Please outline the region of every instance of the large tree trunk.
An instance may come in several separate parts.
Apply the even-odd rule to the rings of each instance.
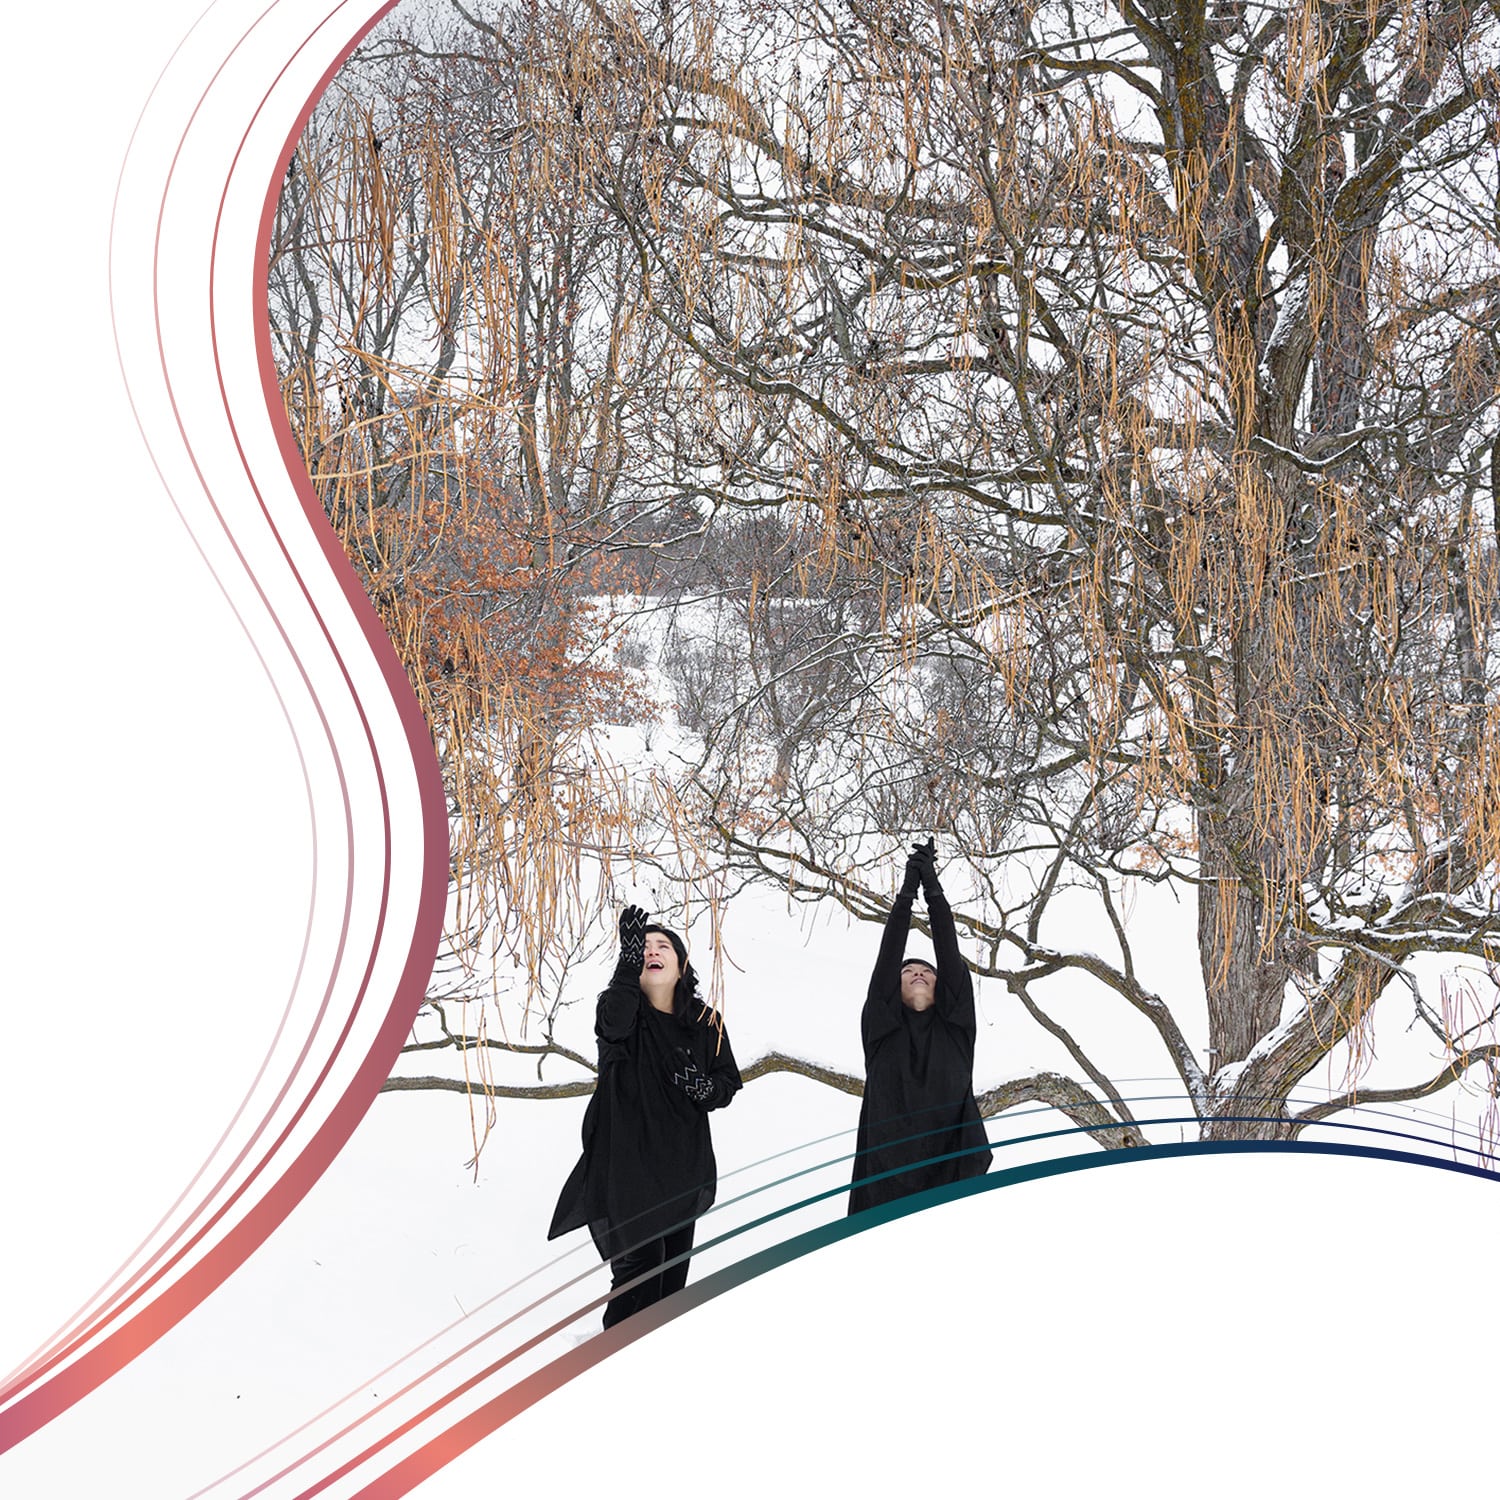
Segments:
[[[1256,1042],[1279,1023],[1286,984],[1291,974],[1285,934],[1272,922],[1263,898],[1243,883],[1228,853],[1207,820],[1199,833],[1202,880],[1198,890],[1197,941],[1207,997],[1211,1072],[1245,1059]]]
[[[1205,820],[1199,839],[1204,882],[1199,886],[1198,945],[1208,1004],[1211,1088],[1201,1135],[1203,1139],[1291,1139],[1296,1132],[1286,1119],[1288,1108],[1284,1093],[1271,1092],[1237,1066],[1280,1022],[1286,986],[1293,973],[1292,944],[1282,919],[1269,909],[1263,893],[1243,879],[1223,841],[1217,820]],[[1254,855],[1268,873],[1279,865],[1278,853],[1261,842]]]

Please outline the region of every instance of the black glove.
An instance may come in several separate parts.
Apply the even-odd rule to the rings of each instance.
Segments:
[[[678,1088],[696,1105],[705,1106],[714,1098],[717,1090],[715,1080],[701,1069],[688,1046],[682,1045],[673,1049],[669,1070],[670,1081]]]
[[[644,963],[645,932],[648,922],[648,914],[643,908],[628,904],[622,912],[619,921],[620,943],[620,966],[629,968],[638,975]]]
[[[908,861],[908,869],[915,865],[920,883],[925,895],[940,888],[937,874],[935,840],[930,838],[926,842],[912,845],[912,853]]]
[[[914,843],[906,862],[902,895],[909,897],[914,896],[919,886],[926,892],[938,888],[936,869],[935,842],[930,838],[926,843]]]

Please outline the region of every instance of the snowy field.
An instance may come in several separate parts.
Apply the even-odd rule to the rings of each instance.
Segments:
[[[611,1355],[419,1486],[420,1495],[659,1493],[662,1435],[671,1433],[671,1464],[731,1495],[764,1495],[787,1469],[793,1494],[860,1477],[878,1495],[994,1474],[1072,1494],[1127,1480],[1123,1494],[1184,1494],[1169,1476],[1211,1468],[1251,1425],[1266,1438],[1213,1492],[1242,1495],[1295,1462],[1311,1487],[1358,1475],[1368,1493],[1398,1493],[1431,1463],[1438,1428],[1484,1421],[1495,1363],[1480,1330],[1494,1281],[1484,1249],[1500,1219],[1493,1184],[1400,1164],[1320,1158],[1155,1161],[1014,1185],[828,1246],[741,1286]],[[43,1496],[298,1495],[313,1477],[607,1288],[607,1277],[583,1231],[551,1246],[543,1239],[558,1187],[575,1157],[584,1101],[496,1101],[497,1121],[475,1175],[467,1170],[468,1107],[453,1094],[383,1094],[323,1180],[233,1280],[117,1378],[0,1462],[8,1493]],[[857,1100],[802,1079],[777,1074],[752,1082],[714,1121],[720,1204],[700,1225],[699,1243],[824,1189],[835,1195],[694,1259],[694,1282],[751,1251],[842,1217]],[[742,1066],[775,1047],[858,1072],[857,1012],[876,929],[826,921],[806,931],[769,893],[734,905],[725,937],[743,969],[726,988],[729,1023]],[[1022,1049],[997,987],[981,983],[978,1086],[1055,1058]],[[573,1334],[598,1328],[596,1308],[448,1411],[456,1416],[519,1375],[574,1352]],[[1427,1345],[1450,1297],[1475,1306],[1475,1322],[1439,1355]],[[994,1170],[1092,1147],[1075,1139],[999,1148]],[[1049,1111],[1016,1111],[993,1129],[997,1141],[1067,1124]],[[320,1461],[277,1480],[281,1468],[326,1442]],[[537,1294],[562,1287],[550,1304],[527,1311]]]
[[[888,1224],[742,1285],[612,1355],[419,1486],[420,1496],[659,1494],[666,1469],[726,1495],[801,1494],[857,1484],[880,1496],[938,1484],[1047,1485],[1052,1493],[1190,1494],[1212,1473],[1214,1495],[1303,1492],[1344,1484],[1370,1495],[1416,1494],[1455,1431],[1482,1440],[1493,1413],[1494,1348],[1484,1332],[1494,1288],[1488,1248],[1500,1221],[1494,1186],[1428,1169],[1357,1160],[1195,1159],[1146,1163],[1024,1184]],[[485,1301],[552,1256],[540,1235],[574,1148],[577,1105],[502,1104],[500,1130],[474,1184],[460,1166],[461,1102],[411,1095],[382,1097],[324,1180],[239,1275],[121,1376],[0,1462],[7,1495],[188,1496],[347,1394],[344,1416],[374,1409],[404,1374],[386,1368],[457,1321],[443,1348],[491,1325]],[[714,1121],[723,1166],[853,1124],[849,1104],[798,1080],[763,1079]],[[1478,1463],[1446,1484],[1448,1494],[1486,1493]],[[251,1494],[245,1475],[207,1493]],[[1472,1305],[1472,1320],[1450,1327],[1453,1302]],[[262,1493],[302,1494],[291,1478]],[[586,1243],[572,1260],[597,1267]]]
[[[10,1500],[185,1500],[189,1495],[293,1497],[537,1332],[544,1342],[448,1406],[435,1428],[502,1395],[512,1377],[567,1359],[576,1376],[415,1487],[427,1497],[985,1493],[1064,1495],[1490,1495],[1497,1362],[1493,1333],[1500,1194],[1494,1181],[1396,1162],[1332,1157],[1153,1160],[1020,1183],[894,1221],[768,1270],[589,1365],[594,1311],[547,1333],[604,1290],[607,1278],[582,1233],[548,1246],[544,1226],[576,1148],[584,1100],[502,1102],[475,1179],[463,1099],[410,1093],[380,1095],[322,1177],[235,1274],[106,1383],[0,1457],[0,1493]],[[141,15],[89,1],[68,15],[85,44],[68,50],[65,108],[56,21],[27,11],[16,20],[17,84],[4,105],[12,139],[31,140],[48,120],[48,148],[19,153],[17,190],[41,231],[6,246],[16,346],[31,363],[12,400],[17,518],[6,610],[13,646],[6,771],[0,1204],[0,1361],[9,1371],[94,1291],[169,1208],[250,1084],[301,940],[309,845],[304,780],[262,667],[163,495],[164,477],[113,374],[104,265],[120,161],[150,79],[193,27],[249,37],[261,10],[229,0],[208,12],[170,0]],[[769,891],[734,904],[728,926],[727,1019],[742,1066],[772,1047],[858,1071],[858,1010],[877,932],[826,916],[810,928]],[[845,1181],[857,1100],[794,1077],[757,1080],[713,1120],[722,1189],[699,1242]],[[341,27],[287,84],[304,99],[358,20],[304,0],[284,0],[230,107],[201,116],[227,162],[270,79],[329,11]],[[978,1087],[1056,1062],[991,984],[980,984]],[[1149,981],[1170,989],[1183,971],[1182,914],[1141,896],[1133,920]],[[752,1249],[840,1219],[837,1193],[694,1259],[694,1285]],[[1106,1062],[1145,1093],[1163,1071],[1147,1037],[1128,1019],[1109,1029]],[[195,284],[170,263],[161,316],[207,346]],[[1407,1112],[1440,1147],[1452,1127],[1442,1099]],[[76,408],[56,396],[91,361],[87,441]],[[380,1459],[316,1491],[349,1496],[383,1469]],[[995,1170],[1057,1151],[1035,1143],[998,1150]],[[182,123],[150,145],[157,167],[173,162]],[[236,458],[232,436],[215,433],[194,454]],[[276,1477],[289,1462],[325,1442],[321,1466]],[[588,999],[570,1012],[571,1042],[587,1046]],[[186,497],[193,470],[181,457],[165,476]],[[244,314],[252,254],[227,305]],[[149,263],[132,296],[150,322]],[[186,122],[213,65],[183,95]],[[73,361],[42,379],[45,350]],[[218,198],[198,193],[211,226]]]

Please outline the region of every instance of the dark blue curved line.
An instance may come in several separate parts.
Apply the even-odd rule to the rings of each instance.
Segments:
[[[683,1292],[639,1312],[612,1329],[594,1334],[585,1347],[590,1351],[588,1358],[572,1369],[581,1350],[573,1350],[543,1367],[543,1371],[566,1366],[568,1371],[558,1378],[557,1384],[595,1363],[609,1352],[665,1321],[654,1309],[675,1301],[676,1296],[693,1296],[696,1287],[711,1285],[721,1290],[720,1280],[725,1277],[743,1280],[775,1264],[818,1247],[818,1243],[806,1243],[806,1237],[822,1234],[824,1243],[954,1197],[1022,1181],[1122,1159],[1239,1150],[1320,1150],[1328,1154],[1352,1154],[1375,1156],[1437,1166],[1457,1166],[1458,1170],[1499,1180],[1489,1169],[1451,1163],[1426,1153],[1397,1151],[1387,1148],[1327,1143],[1244,1141],[1210,1142],[1197,1141],[1125,1148],[1071,1155],[1018,1167],[1004,1168],[951,1185],[911,1194],[817,1228],[771,1248],[781,1257],[762,1267],[756,1260],[769,1252],[754,1252],[737,1262],[707,1276]],[[602,1307],[619,1291],[627,1290],[649,1275],[658,1274],[660,1266],[619,1288],[594,1297],[496,1358],[403,1424],[394,1436],[400,1436],[424,1422],[452,1400],[499,1374],[504,1368],[580,1318]],[[849,1184],[842,1183],[769,1211],[743,1224],[731,1228],[696,1246],[690,1254],[699,1255],[808,1207],[847,1193]],[[815,1164],[758,1187],[714,1207],[710,1213],[756,1196],[849,1158],[834,1157],[825,1163]],[[1315,1128],[1361,1132],[1366,1134],[1392,1136],[1425,1144],[1440,1144],[1429,1138],[1381,1127],[1330,1120],[1314,1122]],[[583,1273],[538,1298],[473,1341],[468,1347],[474,1348],[528,1312],[533,1311],[592,1273]],[[385,1446],[385,1441],[378,1441],[301,1493],[305,1496],[318,1494],[338,1478],[345,1477]],[[1071,1126],[1017,1137],[998,1143],[1003,1147],[1088,1133],[1088,1127]],[[1187,1114],[1149,1118],[1138,1123],[1148,1126],[1171,1124],[1200,1124],[1197,1114]],[[508,1392],[527,1389],[533,1377],[526,1377],[480,1410],[489,1410],[497,1403],[504,1407]],[[1270,1116],[1221,1117],[1244,1123],[1265,1123]],[[929,1160],[944,1160],[985,1149],[976,1147]],[[499,1417],[488,1431],[509,1420],[510,1412]],[[280,1479],[299,1465],[295,1462],[275,1476]],[[903,1166],[881,1176],[895,1175],[911,1169]],[[665,1262],[669,1265],[678,1264],[685,1256],[676,1256]],[[780,1254],[784,1247],[800,1245],[804,1248]],[[764,1160],[774,1160],[782,1151]],[[1451,1147],[1451,1139],[1440,1143]],[[432,1442],[443,1443],[441,1435]],[[542,1393],[556,1386],[548,1385]],[[380,1490],[381,1497],[390,1492]]]
[[[1257,1116],[1217,1117],[1239,1123],[1274,1120],[1279,1123],[1298,1124],[1302,1130],[1331,1129],[1357,1129],[1466,1151],[1478,1158],[1489,1154],[1481,1135],[1431,1111],[1418,1108],[1415,1112],[1429,1117],[1433,1127],[1441,1126],[1446,1134],[1444,1139],[1379,1126],[1359,1125],[1329,1117],[1316,1120],[1302,1120],[1294,1115],[1280,1114]],[[1071,1126],[1048,1131],[1000,1139],[990,1134],[990,1124],[1002,1118],[1013,1121],[1035,1115],[1054,1113],[1054,1106],[1038,1101],[1016,1106],[1000,1115],[991,1116],[980,1121],[986,1132],[989,1150],[997,1151],[1008,1147],[1079,1134],[1090,1134],[1095,1130],[1121,1130],[1169,1124],[1190,1124],[1201,1127],[1204,1122],[1197,1114],[1152,1117],[1117,1121],[1097,1126]],[[782,1177],[718,1201],[702,1216],[693,1216],[675,1221],[668,1233],[680,1229],[698,1217],[707,1217],[797,1178],[830,1168],[842,1161],[857,1162],[861,1155],[920,1140],[927,1136],[948,1134],[954,1127],[946,1120],[942,1125],[879,1143],[875,1146],[830,1157],[798,1169]],[[758,1160],[718,1172],[714,1180],[716,1185],[724,1185],[734,1178],[759,1169],[783,1157],[856,1135],[856,1127],[848,1127],[774,1152]],[[699,1183],[667,1200],[663,1200],[642,1210],[615,1227],[623,1231],[631,1224],[657,1211],[676,1198],[686,1198],[699,1192],[708,1183]],[[1187,1103],[1187,1096],[1176,1089],[1168,1092],[1123,1096],[1123,1102],[1130,1105],[1182,1100]],[[1347,1112],[1364,1114],[1425,1126],[1429,1121],[1408,1121],[1405,1117],[1374,1106],[1364,1106],[1357,1102],[1346,1107]],[[889,1124],[899,1120],[911,1119],[949,1106],[929,1106],[884,1118],[878,1123]],[[1251,1096],[1246,1102],[1296,1103],[1300,1101],[1278,1095]],[[947,1157],[927,1157],[892,1171],[908,1171]],[[559,1255],[551,1264],[556,1264],[584,1247],[580,1245]],[[637,1249],[655,1235],[642,1240],[629,1242],[627,1250]],[[876,1181],[889,1173],[857,1179],[862,1182]],[[1457,1142],[1460,1137],[1464,1139],[1464,1145]],[[527,1280],[536,1270],[521,1280]],[[1115,1150],[1132,1148],[1107,1148]],[[984,1148],[974,1147],[975,1152]]]
[[[813,1147],[855,1135],[857,1127],[850,1126],[776,1151],[762,1158],[720,1171],[716,1180],[721,1184],[786,1156],[790,1156]],[[1479,1143],[1483,1139],[1476,1131],[1459,1125],[1449,1117],[1411,1102],[1407,1106],[1413,1114],[1428,1117],[1420,1121],[1408,1121],[1414,1124],[1431,1124],[1444,1130],[1450,1139],[1457,1135]],[[988,1130],[989,1123],[1002,1119],[1014,1121],[1055,1112],[1055,1106],[1038,1101],[1028,1101],[981,1120]],[[1188,1099],[1179,1087],[1163,1092],[1126,1095],[1122,1097],[1126,1104],[1135,1105]],[[1362,1113],[1367,1117],[1376,1116],[1398,1120],[1408,1120],[1407,1116],[1391,1111],[1380,1102],[1373,1105],[1356,1102],[1346,1107],[1349,1113]],[[1296,1105],[1327,1103],[1327,1099],[1299,1097],[1294,1093],[1284,1101]],[[1125,1081],[1145,1083],[1176,1083],[1175,1079],[1144,1077]],[[1121,1121],[1094,1128],[1122,1129],[1133,1123],[1140,1126],[1141,1120],[1130,1122]],[[1303,1122],[1303,1129],[1315,1129],[1329,1122],[1325,1119]],[[1256,1101],[1265,1100],[1283,1101],[1280,1095],[1253,1096]],[[1484,1155],[1483,1145],[1461,1147],[1478,1155]],[[991,1147],[995,1148],[1010,1143],[991,1138]],[[821,1165],[831,1165],[841,1158],[834,1157]],[[1158,1123],[1147,1119],[1146,1124]],[[845,1159],[855,1159],[852,1154]],[[790,1176],[779,1181],[790,1180]]]
[[[1117,1158],[1139,1158],[1149,1155],[1180,1155],[1186,1152],[1308,1147],[1329,1152],[1366,1154],[1460,1170],[1500,1182],[1500,1173],[1485,1167],[1449,1161],[1425,1153],[1401,1151],[1392,1148],[1328,1142],[1200,1141],[1114,1148],[1106,1151],[1051,1158],[1046,1162],[991,1171],[936,1188],[917,1191],[846,1217],[878,1223],[933,1202],[944,1201],[965,1183],[1003,1186],[1009,1181],[1023,1181]],[[728,1230],[668,1260],[604,1295],[575,1314],[579,1317],[663,1270],[800,1210],[849,1192],[851,1184],[838,1184]],[[932,1156],[857,1180],[865,1186],[926,1167],[991,1150],[993,1143]],[[1321,1128],[1392,1137],[1425,1144],[1438,1144],[1419,1134],[1349,1121],[1326,1120],[1313,1122],[1305,1128]],[[826,1162],[806,1167],[712,1208],[708,1214],[833,1165],[846,1158],[835,1157]],[[1012,1146],[1089,1133],[1092,1127],[1074,1126],[1014,1138],[1002,1144]],[[1218,1116],[1220,1123],[1291,1123],[1290,1116]],[[1196,1114],[1150,1118],[1136,1123],[1151,1126],[1203,1123]],[[726,1270],[730,1272],[762,1252],[757,1252]],[[725,1272],[714,1272],[705,1281]]]
[[[1208,1142],[1197,1141],[1117,1149],[1009,1168],[926,1191],[806,1230],[786,1241],[759,1250],[635,1314],[547,1364],[470,1413],[360,1489],[352,1500],[392,1500],[405,1494],[445,1464],[542,1398],[612,1353],[729,1290],[824,1247],[892,1221],[958,1199],[1053,1176],[1140,1161],[1206,1155],[1269,1153],[1365,1158],[1443,1169],[1497,1184],[1500,1177],[1488,1170],[1412,1152],[1347,1143],[1238,1141]],[[755,1222],[766,1222],[805,1205],[800,1203]],[[370,1449],[343,1469],[346,1473],[378,1449]],[[727,1239],[755,1225],[748,1225],[718,1239]]]
[[[1067,1157],[993,1171],[984,1175],[913,1194],[903,1199],[867,1210],[851,1218],[862,1221],[857,1229],[873,1227],[938,1204],[1019,1183],[1115,1164],[1198,1155],[1278,1152],[1373,1158],[1420,1166],[1437,1167],[1500,1185],[1500,1175],[1487,1169],[1411,1151],[1347,1142],[1261,1141],[1229,1140],[1154,1144]],[[703,1285],[738,1269],[769,1252],[755,1252],[745,1261],[704,1278]],[[1402,1135],[1372,1127],[1343,1124],[1339,1128]],[[818,1236],[816,1228],[785,1243],[791,1245]],[[817,1246],[809,1244],[799,1254]],[[768,1247],[773,1254],[782,1248]]]
[[[842,1221],[868,1227],[953,1197],[1095,1165],[1161,1156],[1252,1150],[1306,1149],[1333,1154],[1361,1154],[1461,1171],[1500,1183],[1500,1173],[1483,1167],[1445,1160],[1425,1153],[1356,1143],[1249,1141],[1196,1141],[1118,1148],[1051,1158],[1046,1161],[995,1170],[953,1183],[909,1194],[888,1204],[874,1206]],[[842,1184],[770,1212],[701,1243],[692,1253],[700,1254],[787,1215],[849,1191],[847,1184]],[[1382,1127],[1335,1121],[1316,1122],[1325,1128],[1425,1142],[1427,1138]],[[1089,1132],[1085,1127],[1075,1127],[1036,1133],[1005,1143],[1016,1145]],[[1156,1117],[1142,1123],[1153,1125],[1201,1123],[1196,1115]],[[958,1159],[986,1148],[975,1147],[930,1158],[920,1165]],[[1266,1123],[1266,1116],[1220,1117],[1226,1123]],[[912,1169],[908,1165],[863,1179],[867,1183],[902,1174]],[[818,1168],[809,1168],[754,1191],[763,1191]],[[764,1252],[752,1252],[743,1265]],[[721,1271],[704,1278],[705,1282],[725,1273]],[[798,1236],[785,1243],[797,1244]]]
[[[864,1184],[878,1182],[918,1168],[977,1154],[984,1150],[1004,1149],[1072,1136],[1089,1135],[1094,1127],[1071,1125],[1050,1130],[1033,1132],[1000,1140],[988,1140],[985,1147],[976,1146],[934,1156],[859,1179]],[[1438,1141],[1434,1138],[1385,1126],[1369,1125],[1330,1118],[1305,1124],[1303,1128],[1345,1131],[1387,1136],[1451,1148],[1451,1140]],[[802,1176],[832,1167],[844,1160],[855,1160],[857,1154],[848,1154],[806,1167],[715,1206],[709,1214]],[[1111,1149],[1100,1154],[1110,1157],[1139,1155],[1146,1151],[1195,1145],[1214,1148],[1232,1145],[1293,1145],[1297,1142],[1186,1142]],[[1134,1122],[1143,1128],[1173,1125],[1202,1125],[1203,1121],[1195,1113],[1179,1115],[1152,1116]],[[788,1208],[756,1220],[749,1227],[768,1222],[782,1212],[790,1212],[848,1191],[850,1183],[820,1192]],[[1289,1117],[1265,1115],[1216,1117],[1216,1123],[1294,1123]],[[694,1253],[699,1253],[740,1231],[732,1231],[702,1243]],[[1402,1153],[1412,1159],[1444,1164],[1441,1159],[1419,1153]],[[1019,1168],[1002,1168],[983,1175],[990,1179],[998,1179]],[[1094,1153],[1084,1155],[1052,1159],[1058,1161],[1093,1160]],[[1491,1177],[1497,1175],[1487,1168],[1476,1167],[1469,1169]]]
[[[967,1147],[960,1151],[933,1155],[878,1173],[855,1177],[851,1171],[851,1182],[834,1191],[848,1191],[854,1184],[867,1185],[928,1166],[986,1150],[992,1151],[1075,1135],[1092,1135],[1095,1130],[1141,1129],[1172,1124],[1201,1126],[1205,1122],[1194,1112],[1180,1115],[1146,1117],[1097,1126],[1074,1125],[1000,1139],[990,1135],[990,1121],[980,1121],[986,1132],[986,1146]],[[917,1131],[855,1151],[833,1156],[800,1168],[780,1178],[719,1201],[702,1216],[692,1216],[676,1220],[667,1232],[675,1232],[700,1217],[706,1217],[803,1176],[829,1169],[844,1161],[858,1164],[863,1156],[934,1136],[947,1136],[955,1128],[949,1119],[940,1126]],[[1388,1127],[1361,1124],[1329,1118],[1304,1122],[1294,1115],[1276,1114],[1214,1117],[1218,1123],[1267,1123],[1299,1125],[1302,1130],[1329,1129],[1357,1130],[1368,1133],[1380,1134],[1468,1151],[1477,1156],[1484,1155],[1483,1144],[1455,1146],[1452,1129],[1441,1143],[1436,1138]],[[760,1160],[719,1175],[714,1181],[721,1182],[813,1145],[846,1137],[855,1133],[850,1129],[780,1151]],[[708,1184],[697,1184],[680,1194],[652,1205],[616,1226],[621,1231],[628,1229],[630,1224],[658,1211],[677,1198],[686,1199]],[[1125,1103],[1134,1105],[1184,1099],[1180,1092],[1125,1097]],[[949,1105],[931,1106],[890,1117],[881,1123],[915,1118]],[[1013,1119],[1022,1113],[1042,1114],[1052,1112],[1053,1106],[1040,1104],[1034,1108],[1007,1114]],[[1281,1095],[1255,1096],[1247,1102],[1284,1102]],[[652,1235],[627,1244],[626,1251],[636,1249],[658,1236]],[[1477,1142],[1481,1139],[1471,1131],[1462,1131],[1464,1135]],[[692,1253],[698,1253],[715,1241],[708,1241]],[[1349,1112],[1358,1112],[1359,1105],[1349,1106]],[[1118,1147],[1110,1150],[1127,1150],[1140,1148]],[[637,1283],[631,1281],[622,1291]]]
[[[883,1117],[870,1123],[888,1127],[909,1121],[914,1126],[919,1123],[920,1117],[941,1110],[949,1112],[943,1123],[935,1127],[912,1129],[911,1133],[880,1142],[852,1153],[847,1159],[857,1162],[863,1156],[919,1141],[931,1136],[946,1135],[959,1128],[950,1117],[955,1102],[949,1101],[938,1105],[924,1106],[919,1109]],[[1313,1129],[1328,1123],[1331,1117],[1309,1120],[1281,1108],[1263,1115],[1215,1116],[1213,1120],[1240,1123],[1257,1121],[1294,1126],[1302,1130]],[[1119,1119],[1091,1126],[1075,1126],[1076,1130],[1091,1134],[1097,1131],[1125,1131],[1151,1125],[1192,1123],[1201,1127],[1206,1121],[1200,1116],[1194,1114],[1185,1118]],[[1177,1092],[1124,1096],[1122,1102],[1128,1105],[1182,1100],[1190,1105],[1187,1096]],[[1241,1102],[1248,1105],[1266,1103],[1284,1106],[1293,1102],[1281,1094],[1266,1094],[1248,1097]],[[1483,1139],[1473,1131],[1465,1129],[1457,1133],[1476,1141]],[[1017,1142],[1047,1138],[1041,1135],[1012,1138]],[[928,1158],[899,1170],[908,1170],[929,1161],[948,1158]],[[992,1116],[980,1121],[988,1136],[990,1120],[1002,1117]],[[1360,1107],[1357,1103],[1343,1107],[1350,1112],[1357,1112]],[[1460,1148],[1483,1154],[1482,1146]],[[998,1143],[991,1138],[989,1147],[995,1148]],[[1043,1104],[1040,1108],[1048,1110],[1056,1107]],[[873,1181],[879,1179],[872,1177],[858,1181]],[[1070,1130],[1061,1133],[1074,1133]]]

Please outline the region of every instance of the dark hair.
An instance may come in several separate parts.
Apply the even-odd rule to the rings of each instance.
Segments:
[[[706,1009],[706,1003],[700,994],[698,977],[689,960],[686,946],[683,940],[674,930],[652,922],[644,930],[644,934],[656,933],[666,937],[671,944],[678,959],[680,973],[674,989],[673,1002],[673,1014],[675,1019],[686,1022],[696,1019],[699,1007]]]
[[[909,965],[915,964],[927,968],[936,976],[937,971],[936,968],[932,963],[925,959],[917,956],[903,958],[900,969],[903,969]]]

